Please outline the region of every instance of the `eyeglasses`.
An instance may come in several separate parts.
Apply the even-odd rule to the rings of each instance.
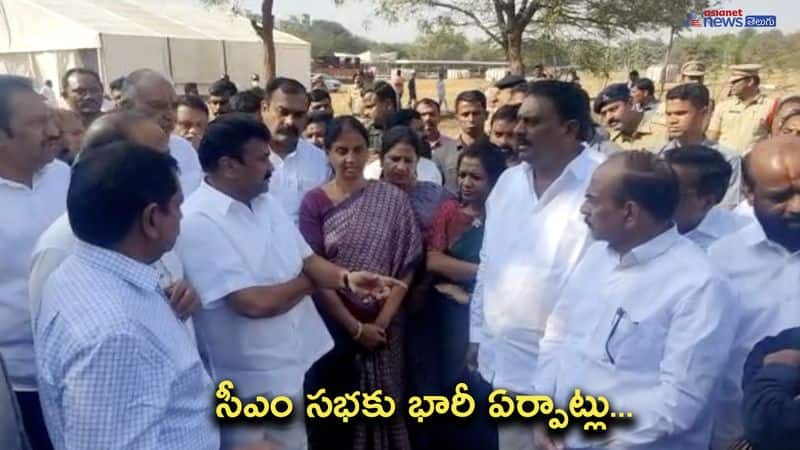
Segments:
[[[620,323],[625,315],[627,315],[626,311],[622,307],[618,307],[615,313],[611,330],[610,331],[605,343],[605,348],[606,356],[613,366],[615,363],[615,359],[611,353],[609,346],[612,338],[615,334],[618,328]],[[637,321],[632,323],[637,324]]]

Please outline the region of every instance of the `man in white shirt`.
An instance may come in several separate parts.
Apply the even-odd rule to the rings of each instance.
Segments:
[[[200,159],[208,176],[201,186],[184,204],[184,215],[177,251],[185,267],[187,278],[197,288],[203,308],[194,315],[199,348],[214,380],[232,379],[240,398],[289,396],[301,413],[286,423],[267,422],[259,426],[223,428],[223,446],[248,444],[264,437],[279,444],[283,450],[303,449],[307,448],[303,409],[303,382],[305,373],[317,359],[332,348],[333,342],[309,295],[314,288],[351,289],[381,299],[396,281],[366,272],[349,272],[314,254],[288,214],[271,194],[265,192],[272,170],[269,155],[270,136],[266,127],[243,114],[231,113],[211,122],[199,150]]]
[[[746,167],[744,180],[747,185],[746,191],[757,221],[735,233],[722,238],[709,249],[710,257],[729,277],[741,300],[742,318],[736,330],[736,338],[720,389],[721,395],[716,414],[713,449],[725,450],[744,433],[741,423],[741,380],[746,356],[757,342],[769,335],[776,335],[782,330],[800,325],[800,298],[798,294],[798,281],[800,277],[800,137],[780,136],[759,142],[745,160]]]
[[[741,183],[741,159],[734,150],[720,146],[718,142],[707,139],[705,126],[711,105],[710,94],[707,87],[698,83],[689,83],[673,87],[666,94],[665,110],[668,140],[666,144],[652,150],[662,153],[670,149],[682,148],[692,145],[702,145],[719,151],[731,165],[732,171],[728,188],[724,198],[720,201],[720,206],[729,209],[733,208],[742,200]]]
[[[476,286],[471,304],[470,342],[478,345],[478,369],[483,379],[494,387],[525,394],[530,388],[530,377],[536,371],[539,343],[548,317],[560,293],[565,278],[573,269],[589,242],[588,230],[581,219],[579,209],[592,172],[605,157],[587,147],[584,141],[591,127],[588,106],[578,87],[570,83],[546,80],[532,86],[519,110],[519,121],[515,131],[520,157],[524,163],[506,170],[497,182],[486,203],[485,231]],[[500,450],[531,446],[530,431],[526,426],[508,424],[498,428]]]
[[[575,389],[608,398],[613,411],[632,412],[634,421],[624,428],[612,422],[607,433],[588,435],[578,426],[569,429],[564,437],[551,437],[541,423],[535,427],[535,445],[541,450],[592,448],[658,450],[706,449],[711,437],[711,398],[732,342],[737,306],[729,284],[713,267],[704,252],[678,232],[672,220],[679,196],[677,179],[668,165],[647,151],[631,151],[614,154],[594,172],[581,210],[596,242],[589,249],[570,277],[548,322],[541,348],[539,371],[534,377],[535,392],[552,397],[558,406],[566,408]],[[664,274],[669,274],[669,282],[664,282]]]
[[[55,151],[59,143],[59,131],[42,97],[34,91],[30,79],[0,74],[0,202],[4,218],[0,223],[0,317],[0,352],[7,368],[11,384],[20,407],[26,431],[34,449],[51,449],[39,402],[37,388],[31,320],[27,290],[28,268],[30,255],[38,237],[66,208],[66,197],[69,180],[69,167],[60,161],[54,161]]]
[[[680,188],[680,198],[674,217],[678,231],[705,250],[714,242],[723,236],[734,232],[751,222],[746,217],[740,216],[726,209],[717,207],[724,197],[729,185],[732,172],[731,165],[719,151],[700,145],[691,145],[684,147],[670,149],[662,154],[676,174]]]
[[[140,69],[133,72],[126,77],[124,82],[121,103],[123,108],[136,111],[154,120],[164,131],[169,137],[169,154],[177,160],[180,173],[181,188],[186,197],[200,185],[203,175],[196,152],[188,140],[173,134],[176,122],[176,105],[178,100],[174,87],[171,82],[158,72],[148,69]]]
[[[298,217],[298,211],[303,198],[307,192],[321,185],[330,178],[331,172],[325,152],[300,137],[307,120],[308,99],[305,87],[296,80],[281,77],[277,77],[267,85],[261,107],[262,118],[271,135],[269,159],[274,168],[269,186],[271,194],[276,197],[296,224]]]
[[[94,121],[85,136],[80,157],[85,157],[96,149],[116,141],[129,141],[167,154],[167,136],[157,124],[143,115],[130,111],[120,111],[104,115]],[[77,240],[70,225],[66,211],[44,231],[39,238],[33,251],[29,282],[31,316],[35,318],[39,308],[44,284],[51,275],[73,251]],[[164,286],[171,298],[171,303],[179,317],[185,320],[197,304],[197,299],[193,289],[183,280],[183,270],[179,260],[171,250],[164,255],[156,266],[161,274]]]

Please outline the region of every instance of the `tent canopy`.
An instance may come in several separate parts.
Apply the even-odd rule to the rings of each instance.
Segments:
[[[57,78],[51,73],[55,70],[63,74],[62,65],[80,65],[98,70],[106,81],[123,75],[137,68],[149,67],[171,75],[176,83],[197,82],[202,85],[210,83],[226,72],[239,86],[247,86],[251,73],[261,73],[263,54],[260,37],[253,30],[248,19],[216,8],[204,7],[199,0],[0,0],[0,64],[0,71],[18,72],[38,78]],[[275,29],[274,35],[278,73],[307,83],[310,70],[310,43]]]

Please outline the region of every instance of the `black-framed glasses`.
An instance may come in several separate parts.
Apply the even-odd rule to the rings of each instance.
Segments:
[[[616,332],[619,325],[623,317],[626,313],[622,307],[618,307],[616,311],[611,329],[605,343],[605,351],[608,358],[612,365],[615,365],[615,360],[610,351],[609,347],[610,341]]]

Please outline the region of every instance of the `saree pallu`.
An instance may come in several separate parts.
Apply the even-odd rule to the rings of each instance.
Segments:
[[[335,264],[353,270],[365,270],[402,279],[413,271],[422,258],[422,236],[407,196],[400,189],[375,180],[337,205],[333,205],[321,189],[309,192],[301,207],[301,231],[316,252]],[[401,309],[386,331],[386,345],[373,352],[364,349],[336,322],[322,310],[322,314],[335,341],[335,348],[314,365],[307,376],[306,391],[313,394],[320,388],[326,388],[330,397],[358,390],[370,393],[379,389],[396,399],[398,411],[393,417],[383,420],[357,420],[349,424],[343,424],[334,418],[324,422],[309,422],[311,449],[400,450],[410,449],[404,414],[403,340],[404,320]],[[347,290],[337,292],[349,311],[359,320],[366,323],[374,322],[380,310],[379,303],[371,299],[360,298]]]
[[[445,392],[451,392],[454,386],[460,379],[466,368],[465,364],[469,338],[469,331],[470,309],[469,303],[462,304],[447,296],[432,289],[430,297],[435,309],[440,327],[436,342],[439,347],[439,352],[441,364],[440,388]],[[475,264],[479,264],[479,255],[483,239],[484,229],[483,224],[475,224],[464,231],[446,250],[445,254],[457,259]],[[475,280],[471,280],[455,283],[470,294],[474,291]],[[451,282],[440,278],[439,282]]]

